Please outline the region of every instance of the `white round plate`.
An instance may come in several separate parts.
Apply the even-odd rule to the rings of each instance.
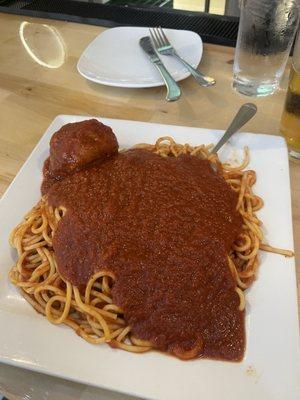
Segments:
[[[97,83],[112,86],[134,88],[140,88],[153,87],[165,85],[159,73],[151,63],[146,55],[139,45],[139,40],[144,36],[149,36],[149,29],[142,27],[117,27],[105,31],[95,38],[82,53],[77,65],[78,72],[87,79]],[[197,67],[201,59],[203,50],[202,41],[198,34],[190,31],[182,30],[164,29],[165,33],[172,44],[183,58],[194,67]],[[163,62],[175,80],[179,81],[188,77],[190,74],[183,65],[171,56],[160,56]]]

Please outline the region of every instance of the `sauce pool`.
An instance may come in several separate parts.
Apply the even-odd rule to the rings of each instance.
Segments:
[[[115,282],[112,290],[113,302],[123,309],[126,322],[130,325],[134,336],[144,340],[149,340],[156,349],[168,352],[182,359],[200,357],[236,361],[243,359],[245,344],[244,312],[239,311],[239,297],[235,291],[236,285],[228,266],[227,255],[237,235],[241,232],[242,220],[236,209],[237,197],[222,177],[212,169],[208,161],[189,155],[165,158],[142,149],[134,149],[119,153],[114,152],[110,157],[93,161],[82,169],[56,181],[46,173],[43,186],[48,203],[53,206],[64,206],[67,210],[54,235],[53,245],[59,273],[74,285],[84,287],[95,272],[107,269],[115,274]]]

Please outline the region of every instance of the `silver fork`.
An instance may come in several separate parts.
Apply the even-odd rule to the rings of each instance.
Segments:
[[[200,85],[206,87],[214,85],[216,82],[214,78],[206,76],[194,68],[182,58],[178,54],[167,38],[161,27],[156,28],[149,28],[150,34],[153,44],[157,51],[159,53],[163,55],[168,55],[175,56],[187,69],[195,79]]]

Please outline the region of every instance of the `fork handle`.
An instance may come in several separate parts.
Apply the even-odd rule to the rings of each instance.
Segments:
[[[257,111],[257,107],[255,104],[251,103],[246,103],[242,105],[224,134],[219,141],[212,150],[211,153],[217,153],[220,148],[230,139],[232,135],[238,131],[241,128],[255,115]]]
[[[205,87],[214,85],[216,83],[215,79],[210,77],[206,76],[194,68],[182,58],[175,52],[173,55],[183,64],[195,79],[200,85]]]
[[[159,71],[164,81],[167,88],[167,92],[166,99],[168,101],[174,101],[180,98],[181,92],[180,88],[176,82],[170,74],[162,63],[158,62],[154,62],[154,64]]]

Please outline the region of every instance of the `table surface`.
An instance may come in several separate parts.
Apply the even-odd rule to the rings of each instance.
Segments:
[[[2,195],[52,120],[59,114],[72,114],[96,116],[217,129],[225,129],[240,105],[250,99],[233,91],[231,87],[234,49],[210,44],[204,44],[204,56],[199,67],[203,72],[215,77],[217,81],[216,86],[208,89],[197,86],[191,77],[181,83],[182,97],[178,102],[168,103],[164,100],[165,88],[137,89],[128,89],[108,87],[92,83],[84,79],[77,73],[76,66],[78,58],[89,42],[102,32],[105,28],[52,20],[37,19],[20,16],[0,14],[0,190]],[[127,399],[127,396],[84,386],[6,366],[0,364],[0,393],[7,395],[10,400],[23,398],[26,393],[28,399],[48,399],[52,398],[89,400],[97,397],[103,399]],[[285,72],[280,89],[274,95],[260,99],[251,99],[258,107],[258,114],[247,126],[247,131],[270,134],[279,134],[279,122],[284,102],[288,78],[289,64]],[[290,161],[290,168],[296,261],[300,259],[300,164]],[[300,274],[298,270],[298,282],[300,282]]]

